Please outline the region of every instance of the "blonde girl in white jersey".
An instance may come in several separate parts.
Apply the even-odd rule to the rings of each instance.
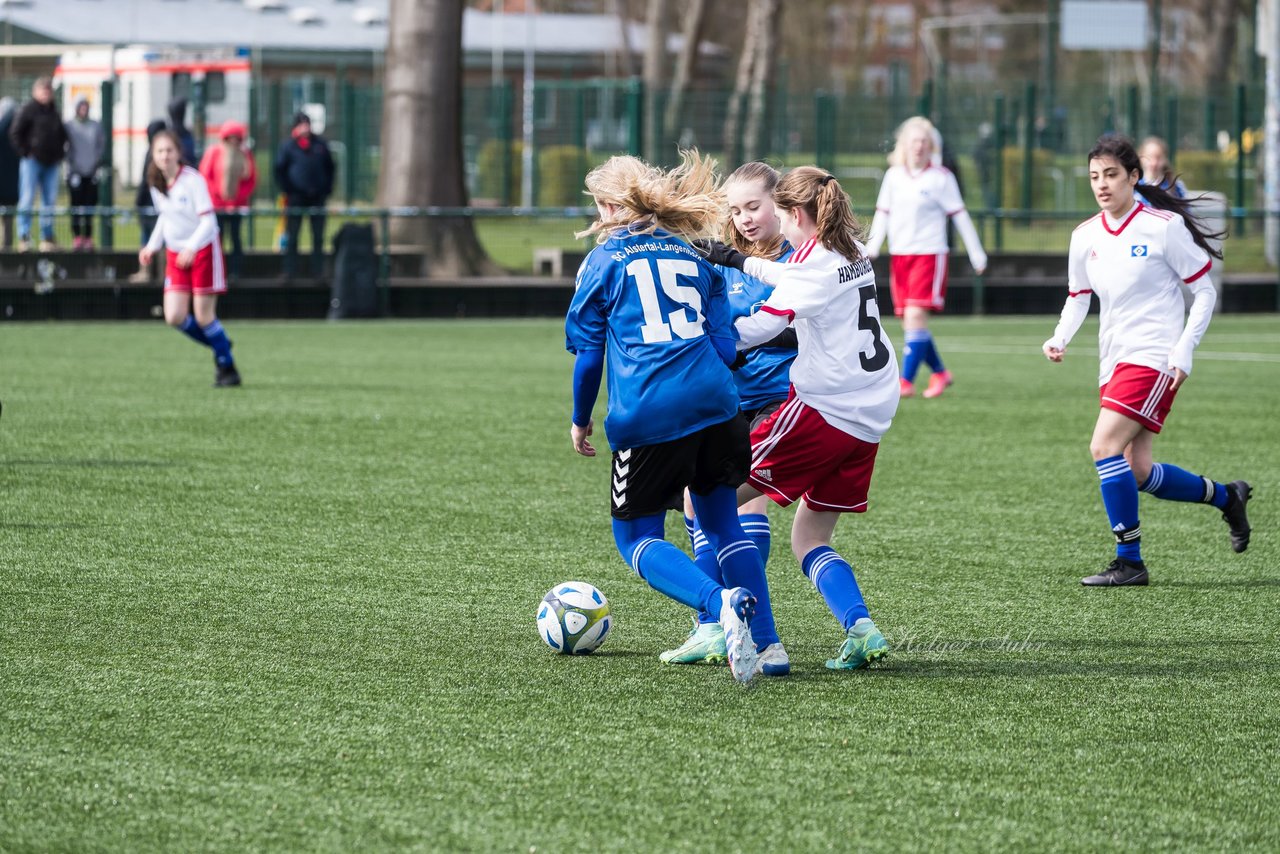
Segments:
[[[155,251],[166,248],[166,270],[164,292],[164,311],[166,322],[195,341],[213,350],[215,363],[214,387],[240,386],[241,380],[231,350],[231,344],[216,314],[217,296],[226,292],[226,281],[215,213],[206,181],[198,171],[182,164],[180,143],[172,132],[162,129],[151,142],[151,163],[146,177],[153,205],[159,217],[146,245],[138,254],[141,269],[148,269]]]
[[[846,632],[840,651],[826,665],[832,669],[858,669],[887,654],[889,646],[871,619],[849,563],[831,548],[831,538],[841,514],[865,512],[870,481],[881,436],[889,427],[899,402],[899,375],[892,344],[881,326],[874,276],[866,250],[855,237],[859,229],[849,199],[833,176],[818,167],[808,166],[792,170],[778,184],[772,195],[782,223],[782,234],[796,249],[785,263],[747,256],[720,243],[711,247],[710,259],[776,286],[759,311],[734,323],[743,349],[774,338],[789,325],[795,325],[799,351],[791,369],[792,392],[786,404],[752,431],[753,459],[748,481],[737,491],[740,504],[764,495],[783,506],[799,501],[790,538],[796,558]]]
[[[867,243],[869,257],[876,258],[887,235],[891,255],[890,284],[895,314],[902,319],[904,338],[901,391],[903,397],[914,395],[914,380],[921,361],[933,371],[923,397],[936,398],[952,383],[952,375],[943,364],[928,327],[929,314],[944,309],[949,262],[948,223],[953,221],[968,251],[970,262],[977,274],[984,273],[988,259],[961,196],[956,176],[941,165],[941,136],[928,119],[918,116],[907,119],[897,130],[895,148],[889,157],[890,167],[881,186]]]
[[[1081,579],[1085,586],[1128,586],[1148,584],[1148,570],[1141,557],[1138,490],[1169,500],[1208,504],[1222,511],[1234,552],[1244,552],[1251,533],[1245,508],[1253,490],[1244,480],[1224,484],[1171,465],[1153,462],[1153,439],[1161,430],[1175,395],[1192,371],[1192,353],[1209,325],[1217,295],[1208,277],[1212,257],[1223,257],[1208,241],[1222,235],[1208,234],[1189,211],[1189,202],[1158,186],[1142,186],[1145,203],[1134,196],[1143,169],[1132,143],[1121,136],[1103,136],[1088,154],[1090,182],[1101,212],[1077,228],[1071,238],[1067,299],[1058,325],[1042,349],[1049,361],[1061,363],[1068,345],[1087,315],[1092,294],[1099,296],[1100,410],[1091,441],[1091,451],[1100,479],[1103,501],[1116,542],[1116,558],[1101,572]],[[1192,291],[1193,305],[1184,322],[1183,286]]]

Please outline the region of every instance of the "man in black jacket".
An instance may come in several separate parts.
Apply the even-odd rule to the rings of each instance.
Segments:
[[[9,129],[10,141],[20,158],[19,179],[18,227],[20,251],[30,251],[31,209],[38,188],[41,195],[40,227],[41,231],[40,252],[55,249],[52,212],[59,186],[59,165],[65,156],[68,140],[62,118],[54,101],[51,80],[47,77],[39,77],[32,87],[33,99],[22,106]]]
[[[312,242],[311,273],[317,280],[323,276],[323,266],[325,215],[323,208],[333,188],[335,165],[327,142],[320,136],[312,133],[310,119],[304,112],[295,116],[290,139],[281,144],[274,166],[275,180],[286,197],[287,215],[287,241],[284,269],[285,278],[291,278],[295,275],[302,218],[305,212],[309,218]]]

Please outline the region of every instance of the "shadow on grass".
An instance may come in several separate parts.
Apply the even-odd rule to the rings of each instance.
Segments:
[[[1194,589],[1201,588],[1206,589],[1229,588],[1255,588],[1280,587],[1280,578],[1248,578],[1242,579],[1187,580],[1160,581],[1159,586],[1166,586],[1183,587]]]
[[[19,530],[60,530],[89,529],[103,526],[97,524],[70,522],[36,523],[32,522],[0,522],[0,529]]]
[[[1088,660],[1062,661],[1011,660],[995,661],[935,660],[925,661],[899,658],[883,667],[866,672],[867,677],[879,679],[1038,679],[1061,676],[1117,677],[1201,678],[1230,674],[1280,673],[1280,665],[1270,662],[1216,658],[1212,660],[1188,660],[1169,657],[1160,662]]]
[[[0,460],[0,465],[32,467],[98,468],[155,468],[172,467],[178,464],[172,462],[148,460],[76,459],[50,460],[20,460]]]
[[[277,380],[266,380],[247,383],[234,393],[244,393],[262,390],[267,390],[277,393],[285,392],[312,393],[318,392],[328,394],[336,392],[362,392],[395,393],[412,392],[426,388],[407,384],[369,383],[339,383],[301,382]]]

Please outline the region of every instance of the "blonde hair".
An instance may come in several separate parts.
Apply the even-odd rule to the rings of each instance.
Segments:
[[[819,242],[826,248],[849,260],[857,260],[863,256],[856,243],[862,229],[854,214],[850,199],[833,175],[816,166],[801,166],[790,171],[780,181],[773,194],[775,204],[785,210],[804,209],[816,223]]]
[[[772,260],[778,257],[785,239],[780,233],[767,241],[750,241],[737,230],[730,217],[726,217],[723,235],[723,241],[746,255]],[[781,176],[777,170],[768,164],[760,161],[755,161],[740,165],[724,182],[724,187],[734,183],[761,182],[765,194],[771,197],[780,180]]]
[[[711,156],[703,157],[695,150],[681,150],[681,164],[669,171],[654,167],[633,156],[615,156],[589,172],[585,181],[586,191],[598,203],[612,204],[617,207],[615,214],[607,218],[601,217],[586,229],[575,234],[579,238],[595,234],[597,243],[604,243],[615,230],[626,228],[630,234],[650,234],[662,229],[686,241],[714,236],[718,232],[725,207],[722,192],[717,188],[716,161]]]
[[[888,162],[893,166],[906,166],[908,162],[906,147],[906,141],[913,131],[919,131],[924,133],[930,141],[932,149],[930,157],[931,165],[941,165],[942,149],[942,142],[940,133],[928,118],[921,116],[914,116],[903,121],[895,131],[895,147],[888,157]]]

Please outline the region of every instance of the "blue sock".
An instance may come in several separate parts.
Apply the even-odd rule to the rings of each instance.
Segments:
[[[1100,487],[1104,506],[1117,543],[1116,552],[1118,557],[1141,563],[1140,534],[1138,511],[1138,488],[1129,464],[1123,454],[1099,460],[1095,463],[1100,479]]]
[[[205,346],[212,346],[210,342],[201,328],[190,313],[179,326],[175,327],[196,342]]]
[[[1169,464],[1155,463],[1146,482],[1141,486],[1141,490],[1161,499],[1184,502],[1211,504],[1219,509],[1224,509],[1227,502],[1227,492],[1224,485]]]
[[[778,641],[764,567],[754,543],[743,531],[737,513],[736,489],[728,486],[719,486],[706,496],[692,495],[697,517],[716,553],[724,579],[724,586],[729,588],[741,586],[747,588],[757,599],[755,614],[750,623],[752,635],[759,647]]]
[[[924,357],[932,337],[927,330],[911,330],[904,333],[903,360],[901,370],[901,376],[909,382],[914,382],[921,361]]]
[[[744,533],[755,543],[763,564],[767,567],[771,546],[771,535],[768,516],[764,514],[742,514],[739,518]]]
[[[690,537],[693,550],[694,562],[697,568],[718,584],[723,585],[723,575],[714,550],[694,518],[685,517],[685,528]],[[703,610],[698,613],[698,620],[699,624],[714,623],[719,621],[718,610],[714,612]]]
[[[613,530],[617,547],[628,564],[652,587],[667,596],[695,610],[713,610],[718,613],[723,588],[697,569],[688,555],[674,545],[662,539],[664,514],[660,513],[632,520],[613,520]]]
[[[942,373],[945,369],[943,363],[937,350],[936,344],[930,333],[926,330],[922,330],[927,338],[926,348],[923,354],[923,358],[926,363],[934,373]]]
[[[229,367],[235,364],[231,352],[231,344],[219,320],[215,318],[209,325],[203,327],[202,331],[209,345],[214,351],[216,364],[221,367]]]
[[[813,583],[823,597],[828,607],[846,631],[859,619],[869,616],[869,612],[861,593],[850,565],[829,546],[820,546],[807,553],[802,562],[802,568],[805,574]]]

